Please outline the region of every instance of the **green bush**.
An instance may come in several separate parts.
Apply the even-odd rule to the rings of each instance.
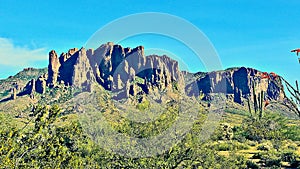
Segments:
[[[261,161],[264,163],[265,167],[281,167],[281,157],[280,153],[273,151],[268,151],[267,153],[263,153],[261,157]]]
[[[20,130],[14,130],[13,133],[9,133],[5,136],[6,140],[1,141],[1,145],[7,145],[5,149],[0,149],[1,162],[0,167],[25,168],[39,168],[43,167],[50,168],[79,168],[84,165],[88,166],[93,161],[86,157],[86,159],[82,150],[87,146],[88,139],[82,135],[82,130],[80,124],[77,122],[73,122],[67,125],[61,126],[56,125],[57,120],[60,113],[58,106],[48,107],[49,106],[41,107],[39,105],[34,113],[33,122],[31,126],[26,126]]]
[[[299,154],[298,156],[295,152],[291,151],[286,151],[282,153],[281,156],[281,160],[287,162],[289,162],[291,165],[291,167],[299,167],[300,165]]]
[[[249,146],[246,144],[240,143],[235,141],[231,141],[229,142],[225,142],[219,143],[215,145],[215,149],[218,151],[228,151],[241,150],[245,150],[249,149]]]
[[[299,147],[295,144],[289,144],[287,147],[288,149],[296,151],[298,148]]]
[[[276,157],[275,158],[269,157],[265,159],[264,158],[265,166],[268,167],[281,167],[281,159]]]
[[[233,150],[233,146],[231,144],[225,143],[219,143],[218,145],[217,143],[216,150],[219,151],[228,151]]]
[[[257,145],[257,142],[249,140],[247,140],[246,144],[250,146],[252,146],[252,147]]]
[[[270,151],[273,147],[272,143],[268,142],[269,143],[264,143],[258,146],[257,149],[258,150],[266,151]]]
[[[259,165],[252,161],[248,160],[246,164],[247,164],[247,168],[254,169],[258,169],[261,167]]]
[[[258,120],[256,119],[248,118],[244,120],[240,130],[235,130],[237,135],[245,137],[247,139],[255,141],[270,140],[274,139],[275,140],[281,140],[285,139],[284,131],[286,130],[286,126],[287,122],[286,119],[279,115],[275,114],[266,114],[265,116]]]
[[[137,104],[136,108],[140,110],[145,110],[149,108],[150,106],[150,102],[147,100],[143,100],[142,102]]]
[[[39,107],[33,114],[33,118],[25,130],[21,130],[22,126],[14,125],[15,118],[6,114],[0,114],[0,144],[0,168],[39,168],[43,167],[54,168],[247,168],[280,167],[283,161],[288,162],[292,167],[296,168],[299,164],[299,156],[294,152],[300,144],[300,142],[286,141],[287,135],[284,134],[285,129],[285,123],[281,123],[276,116],[272,117],[267,115],[259,121],[244,120],[244,124],[240,126],[232,126],[224,123],[215,131],[214,140],[224,140],[217,143],[211,139],[204,142],[199,142],[202,126],[207,116],[203,112],[199,114],[192,128],[186,136],[164,153],[153,157],[137,158],[126,157],[103,150],[103,149],[84,134],[81,125],[76,117],[72,122],[68,117],[70,116],[60,114],[60,109],[56,106],[48,107]],[[102,112],[106,119],[115,130],[121,133],[136,137],[143,138],[151,137],[159,134],[167,129],[176,122],[178,115],[178,107],[174,106],[169,107],[155,120],[148,123],[140,123],[131,121],[116,113],[114,108],[106,102],[102,102],[105,107],[104,111]],[[263,151],[254,154],[253,159],[260,159],[259,164],[253,161],[247,160],[242,151],[258,144],[258,149]],[[146,109],[151,105],[146,101],[142,101],[138,108],[142,109]],[[217,151],[229,151],[229,156],[223,156]]]
[[[286,137],[287,138],[294,141],[300,141],[300,125],[294,125],[290,126],[287,126],[286,131],[285,129],[284,134]]]
[[[215,134],[218,140],[231,140],[233,137],[233,131],[231,125],[227,123],[221,123],[219,127],[216,130]]]
[[[255,153],[252,157],[252,159],[261,159],[263,155],[262,154],[261,152],[257,152],[259,153]]]

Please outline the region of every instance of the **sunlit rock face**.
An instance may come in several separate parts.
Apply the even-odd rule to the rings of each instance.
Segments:
[[[253,92],[257,94],[262,91],[264,92],[264,99],[273,100],[283,100],[285,95],[284,96],[283,88],[281,84],[280,79],[272,76],[270,76],[267,78],[262,77],[263,72],[250,68],[240,67],[242,68],[238,68],[228,69],[223,71],[219,71],[206,73],[201,73],[200,71],[201,76],[196,77],[193,83],[187,84],[185,88],[187,95],[192,96],[199,96],[201,92],[207,95],[215,93],[223,93],[227,95],[232,95],[234,102],[241,103],[243,98],[252,98]],[[252,88],[254,84],[254,89]]]
[[[122,97],[126,97],[140,93],[146,94],[150,92],[153,87],[157,88],[161,90],[169,88],[171,89],[175,83],[180,90],[184,92],[184,77],[179,69],[178,62],[166,56],[151,55],[146,57],[144,53],[144,46],[139,46],[132,49],[123,47],[110,42],[102,45],[95,50],[91,49],[87,50],[83,48],[79,49],[74,48],[69,50],[67,53],[62,53],[58,59],[57,55],[55,51],[51,51],[49,54],[49,60],[47,86],[55,86],[58,82],[68,85],[80,88],[85,88],[95,82],[103,86],[106,90],[110,90],[121,93]],[[134,83],[136,76],[144,81],[139,83]]]
[[[118,94],[114,98],[121,99],[139,95],[148,94],[154,91],[171,91],[175,89],[184,95],[197,97],[204,94],[204,99],[209,100],[212,94],[221,93],[226,95],[237,103],[242,103],[243,98],[248,98],[252,99],[252,94],[264,91],[264,100],[283,100],[285,95],[279,78],[259,71],[251,68],[247,68],[243,67],[205,73],[205,72],[192,73],[180,71],[178,62],[165,55],[161,56],[153,55],[145,56],[143,46],[139,46],[135,48],[125,48],[119,45],[110,42],[101,46],[96,49],[74,48],[65,53],[62,53],[59,58],[54,50],[49,52],[49,58],[48,73],[27,84],[26,89],[27,93],[32,93],[32,91],[40,93],[44,93],[47,86],[51,88],[59,84],[64,84],[64,85],[82,89],[84,91],[91,91],[93,84],[101,85],[105,89]],[[265,78],[266,74],[268,78]]]

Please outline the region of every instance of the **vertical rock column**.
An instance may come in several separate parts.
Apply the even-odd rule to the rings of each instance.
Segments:
[[[91,67],[90,63],[86,54],[86,50],[83,48],[82,47],[79,51],[78,56],[76,62],[74,66],[74,69],[72,77],[72,85],[79,88],[81,88],[84,90],[89,91],[93,90],[91,88],[92,83],[96,81],[93,71],[92,67]]]
[[[16,100],[17,96],[17,89],[16,88],[12,88],[12,93],[11,98],[14,100]]]
[[[49,57],[48,74],[48,84],[51,88],[52,87],[56,85],[59,71],[60,64],[59,59],[55,51],[53,50],[49,52]]]

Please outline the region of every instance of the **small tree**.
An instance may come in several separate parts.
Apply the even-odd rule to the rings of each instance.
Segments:
[[[22,128],[18,130],[14,130],[12,133],[5,136],[6,138],[2,144],[7,146],[7,148],[0,147],[0,156],[2,163],[0,164],[0,168],[4,167],[19,168],[39,168],[43,167],[48,168],[78,168],[89,165],[94,162],[85,156],[87,149],[85,148],[88,144],[88,141],[82,133],[82,129],[79,123],[76,121],[60,126],[58,125],[60,113],[60,108],[57,106],[39,106],[35,108],[34,115],[31,122],[30,122]]]

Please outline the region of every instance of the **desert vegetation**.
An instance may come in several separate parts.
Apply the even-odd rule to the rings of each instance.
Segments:
[[[200,106],[196,121],[194,123],[192,128],[183,139],[163,153],[155,156],[136,158],[124,156],[106,150],[99,145],[88,135],[84,132],[82,124],[80,120],[80,114],[76,114],[71,112],[64,114],[62,108],[54,104],[52,106],[42,105],[36,106],[32,112],[28,112],[28,117],[24,118],[17,118],[11,113],[1,113],[0,116],[1,125],[0,130],[1,137],[0,152],[1,168],[129,168],[232,168],[260,168],[265,167],[278,168],[282,167],[291,168],[296,168],[300,166],[300,125],[299,120],[295,119],[292,120],[267,110],[262,113],[252,114],[246,109],[239,111],[244,112],[238,114],[229,110],[222,115],[222,119],[214,133],[207,141],[201,141],[201,130],[203,123],[207,117],[207,113],[204,107]],[[109,99],[107,100],[99,98],[99,105],[103,107],[100,113],[104,115],[113,128],[117,131],[132,136],[146,138],[160,133],[170,126],[178,116],[178,110],[176,105],[169,103],[167,110],[154,121],[145,124],[132,122],[121,117],[113,106]],[[145,100],[136,106],[135,108],[143,111],[152,106]],[[199,100],[200,105],[205,105],[205,102]],[[251,102],[248,104],[255,104]]]

